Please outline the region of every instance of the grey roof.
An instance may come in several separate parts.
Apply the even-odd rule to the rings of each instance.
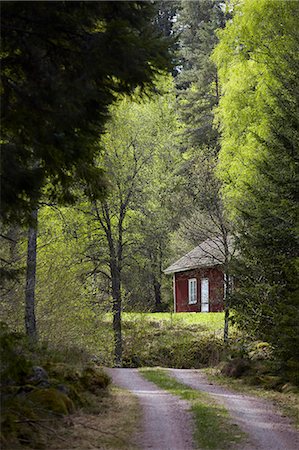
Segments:
[[[217,265],[221,265],[225,262],[224,251],[224,247],[221,239],[217,237],[218,238],[208,239],[203,242],[181,258],[165,269],[163,273],[168,274],[184,271],[192,269],[206,267],[212,267]],[[229,249],[232,253],[232,239],[229,239]]]

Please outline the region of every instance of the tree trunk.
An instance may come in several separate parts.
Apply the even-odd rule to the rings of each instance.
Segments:
[[[122,338],[121,315],[121,301],[120,276],[119,271],[115,263],[111,268],[112,282],[113,311],[113,320],[114,342],[114,367],[122,367]]]
[[[226,272],[224,275],[225,296],[225,305],[224,312],[225,310],[224,327],[224,342],[226,343],[228,342],[229,332],[229,324],[230,304],[229,306],[231,290],[230,287],[230,277]]]
[[[154,279],[153,283],[155,298],[155,312],[161,312],[162,302],[161,290],[161,286],[160,282],[156,279]]]
[[[37,245],[37,234],[38,214],[38,210],[36,209],[32,212],[31,217],[32,221],[29,227],[28,234],[27,262],[26,278],[25,301],[25,325],[26,333],[32,343],[37,341],[37,331],[35,313],[35,298],[36,276],[36,267]]]

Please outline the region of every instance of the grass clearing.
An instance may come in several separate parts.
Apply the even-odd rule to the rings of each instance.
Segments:
[[[299,394],[291,392],[289,393],[284,393],[273,390],[267,390],[261,387],[256,386],[252,386],[246,383],[246,381],[242,378],[234,379],[236,378],[227,377],[221,374],[218,369],[212,368],[203,369],[209,380],[229,388],[238,392],[256,396],[271,401],[281,410],[283,414],[289,417],[296,428],[299,430]]]
[[[145,368],[138,371],[149,381],[153,382],[161,388],[170,392],[170,393],[190,402],[190,406],[194,419],[195,424],[194,439],[199,448],[204,450],[209,449],[220,450],[231,449],[233,444],[238,443],[244,438],[244,434],[237,425],[232,422],[226,409],[220,406],[208,395],[177,381],[168,375],[164,369],[151,369]]]
[[[123,313],[123,333],[124,345],[123,362],[125,367],[150,367],[199,368],[209,365],[217,364],[221,359],[224,351],[223,338],[223,323],[224,317],[223,313],[212,313],[208,314],[198,313],[175,314],[167,313]]]
[[[174,313],[170,312],[160,313],[126,313],[124,312],[122,316],[124,322],[140,321],[143,323],[155,323],[166,326],[178,326],[198,325],[200,330],[204,333],[204,331],[220,333],[223,331],[224,321],[224,312],[216,313]]]

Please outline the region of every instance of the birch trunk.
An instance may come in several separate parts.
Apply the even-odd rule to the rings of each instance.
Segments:
[[[35,298],[36,276],[36,268],[37,246],[37,235],[38,213],[38,209],[36,209],[32,212],[31,217],[32,221],[29,227],[28,234],[27,262],[26,278],[25,299],[25,325],[26,333],[32,343],[37,341],[37,330],[35,312]]]

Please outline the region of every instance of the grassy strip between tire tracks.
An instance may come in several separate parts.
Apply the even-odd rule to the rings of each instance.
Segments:
[[[170,393],[190,402],[191,409],[194,419],[195,424],[194,439],[199,449],[215,449],[217,450],[232,449],[235,444],[240,442],[245,436],[238,426],[231,421],[227,411],[224,407],[220,406],[207,394],[203,393],[175,380],[175,379],[167,374],[166,370],[160,369],[150,369],[144,368],[139,370],[142,375],[149,381],[153,382],[161,388],[170,392]]]

